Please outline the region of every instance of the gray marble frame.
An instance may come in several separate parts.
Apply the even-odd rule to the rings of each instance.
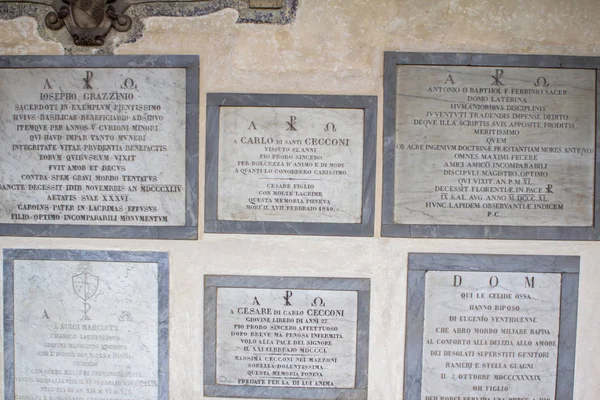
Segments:
[[[425,296],[425,278],[427,271],[512,272],[539,273],[558,273],[562,274],[559,330],[558,359],[555,399],[560,400],[573,400],[574,372],[575,364],[580,258],[576,256],[508,255],[448,254],[432,253],[408,253],[408,279],[404,376],[404,400],[421,400],[421,385]]]
[[[0,236],[67,237],[149,239],[198,239],[198,213],[199,163],[198,159],[199,147],[199,57],[191,55],[124,55],[122,56],[0,56],[0,68],[186,68],[186,74],[186,189],[186,198],[185,203],[186,217],[185,226],[129,226],[87,225],[31,224],[0,224]]]
[[[251,276],[217,275],[205,275],[204,296],[204,395],[210,397],[235,397],[267,399],[280,399],[363,400],[367,400],[368,376],[369,329],[370,307],[370,278],[322,278],[300,277]],[[287,289],[335,290],[358,291],[358,297],[356,369],[355,387],[351,389],[333,389],[256,386],[230,385],[216,385],[216,352],[217,330],[216,299],[218,287],[249,288]]]
[[[205,223],[204,232],[209,233],[232,233],[335,236],[374,236],[374,208],[376,165],[377,119],[377,97],[371,96],[280,94],[207,93],[206,169],[205,196]],[[219,220],[217,215],[218,199],[219,114],[221,106],[324,108],[364,109],[362,213],[361,223],[326,223]]]
[[[49,260],[127,262],[156,263],[158,272],[157,280],[158,296],[157,321],[158,325],[158,393],[157,400],[169,400],[169,256],[167,252],[147,252],[72,250],[13,249],[3,249],[3,335],[4,357],[4,395],[7,400],[15,400],[14,371],[15,360],[14,347],[14,260]]]
[[[418,225],[396,224],[394,220],[394,196],[396,124],[396,105],[397,77],[396,70],[398,65],[432,65],[522,67],[589,69],[598,70],[600,66],[600,57],[590,57],[538,55],[479,54],[471,53],[426,53],[404,52],[384,52],[384,124],[383,209],[381,234],[385,237],[432,238],[474,238],[528,240],[600,240],[600,166],[600,152],[596,151],[595,172],[594,221],[592,227],[560,227],[473,225]],[[600,74],[596,73],[596,117],[600,110]],[[600,133],[598,117],[596,120],[596,143],[600,143]]]

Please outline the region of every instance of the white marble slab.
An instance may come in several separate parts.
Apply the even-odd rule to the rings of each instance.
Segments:
[[[141,226],[185,226],[186,163],[186,73],[184,68],[52,68],[20,69],[0,69],[0,139],[4,145],[0,148],[0,223],[27,224]]]
[[[356,291],[283,289],[227,288],[217,288],[216,384],[224,385],[261,386],[296,388],[354,388],[356,377],[358,295]]]
[[[557,226],[588,227],[593,225],[595,150],[596,78],[594,70],[492,67],[442,66],[397,66],[397,75],[394,222],[398,224],[453,225]]]
[[[61,399],[118,399],[145,400],[158,398],[158,311],[157,264],[139,262],[14,260],[14,344],[15,398],[52,400]]]
[[[561,275],[545,273],[451,272],[430,271],[426,273],[421,400],[459,399],[493,399],[498,400],[521,399],[535,400],[548,399],[555,400],[561,287]]]
[[[219,127],[218,198],[217,216],[219,220],[339,223],[360,223],[362,202],[364,111],[352,109],[265,107],[220,107]]]

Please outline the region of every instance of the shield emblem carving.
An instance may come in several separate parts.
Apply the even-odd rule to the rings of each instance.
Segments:
[[[98,288],[99,278],[86,271],[82,273],[72,277],[72,281],[74,292],[85,302],[91,298],[95,295]]]
[[[89,29],[98,27],[103,21],[105,17],[106,0],[73,0],[71,3],[71,12],[73,20],[78,27],[82,29]]]

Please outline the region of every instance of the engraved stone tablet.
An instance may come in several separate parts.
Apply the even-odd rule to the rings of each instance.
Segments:
[[[224,220],[265,221],[360,223],[361,217],[362,162],[364,114],[363,110],[333,109],[304,109],[261,107],[221,107],[219,124],[220,130],[218,197],[217,217]]]
[[[547,373],[556,369],[558,354],[558,341],[560,298],[560,274],[493,273],[477,272],[449,272],[431,271],[426,274],[425,295],[425,312],[423,341],[422,398],[469,396],[485,395],[491,397],[507,396],[521,398],[554,398],[556,375]]]
[[[396,148],[395,222],[402,224],[437,224],[470,225],[485,222],[490,225],[591,226],[593,213],[595,118],[595,70],[523,68],[399,66],[397,79]]]
[[[100,399],[168,400],[168,254],[162,253],[21,250],[4,250],[4,311],[5,393],[7,399],[42,399],[46,400],[88,398]]]
[[[556,234],[556,227],[572,228],[577,233],[589,233],[594,228],[595,151],[596,129],[596,69],[493,66],[425,65],[399,65],[395,66],[394,91],[394,121],[388,121],[388,137],[394,134],[393,146],[393,174],[392,193],[388,191],[390,210],[386,224],[401,226],[468,226],[513,227],[537,227]],[[475,236],[476,229],[455,230],[453,236]],[[496,228],[501,235],[511,237],[512,232]],[[385,169],[392,168],[391,161]]]
[[[209,98],[208,149],[214,155],[207,170],[207,231],[236,231],[279,233],[296,233],[365,235],[370,231],[372,204],[371,192],[373,183],[366,172],[372,169],[375,132],[371,121],[375,111],[375,98],[322,96],[249,95],[245,96],[210,94]]]
[[[234,396],[265,398],[335,399],[340,398],[359,399],[366,398],[366,363],[368,328],[368,303],[369,281],[362,279],[341,279],[218,277],[207,276],[206,280],[205,363],[205,396]]]
[[[0,223],[4,234],[55,235],[57,230],[67,236],[181,237],[196,235],[194,198],[197,173],[185,168],[197,164],[196,151],[188,154],[197,131],[193,128],[196,106],[188,107],[192,92],[197,92],[197,58],[193,57],[64,57],[6,59],[12,68],[0,68],[0,135],[4,145],[0,150],[0,203]],[[158,228],[154,233],[149,232],[148,227]]]
[[[409,300],[409,319],[418,329],[409,330],[407,337],[407,374],[419,373],[420,379],[409,377],[405,387],[405,398],[425,400],[485,398],[483,399],[572,399],[572,380],[575,334],[578,258],[529,256],[476,256],[416,254],[409,257]],[[419,357],[419,366],[413,362]]]

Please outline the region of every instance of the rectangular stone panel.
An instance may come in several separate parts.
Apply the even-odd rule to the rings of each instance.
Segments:
[[[193,197],[197,191],[197,172],[186,170],[191,165],[197,166],[196,148],[197,122],[190,121],[197,116],[197,105],[188,106],[189,101],[197,97],[197,58],[176,56],[159,58],[143,57],[75,57],[36,59],[39,65],[35,68],[25,59],[18,65],[0,69],[0,134],[4,145],[0,151],[0,200],[4,206],[0,211],[0,223],[5,234],[29,233],[42,236],[59,229],[66,236],[160,236],[186,236],[193,232],[196,214]],[[148,233],[148,228],[157,228],[154,233]]]
[[[357,223],[361,221],[362,162],[364,114],[363,110],[305,109],[262,107],[221,107],[219,125],[220,129],[218,203],[217,217],[221,220]]]
[[[353,279],[219,277],[206,276],[205,327],[205,395],[221,397],[237,396],[262,398],[335,399],[342,395],[352,399],[366,398],[366,363],[368,328],[368,280]]]
[[[573,257],[410,254],[409,259],[409,312],[407,325],[405,395],[406,400],[477,399],[572,399],[572,385],[575,350],[578,259]]]
[[[525,238],[533,234],[540,238],[580,237],[592,239],[597,231],[595,219],[596,157],[596,69],[571,67],[556,68],[548,61],[547,68],[543,68],[545,59],[540,57],[534,61],[494,64],[491,60],[466,66],[457,61],[453,63],[424,63],[387,62],[387,99],[393,98],[386,111],[386,151],[393,159],[386,158],[384,234],[403,235],[410,229],[410,234],[450,237],[478,237]],[[397,59],[402,59],[402,53],[396,53]]]
[[[373,182],[367,172],[372,170],[374,159],[374,99],[361,97],[280,95],[215,95],[209,95],[208,150],[216,157],[207,159],[207,217],[206,231],[235,232],[295,233],[322,234],[366,234],[371,224]],[[288,104],[277,101],[278,97],[286,98]]]
[[[109,252],[34,250],[4,250],[4,315],[5,393],[7,399],[41,399],[48,400],[91,397],[95,399],[168,399],[168,255],[163,253]]]
[[[595,104],[596,72],[591,70],[526,68],[399,66],[397,82],[395,222],[400,224],[499,225],[526,226],[591,226],[593,222],[594,170],[595,164]]]
[[[556,274],[500,273],[431,271],[426,274],[424,333],[421,399],[439,399],[443,397],[455,397],[538,398],[555,399],[556,373],[558,354],[558,345],[561,275]]]

